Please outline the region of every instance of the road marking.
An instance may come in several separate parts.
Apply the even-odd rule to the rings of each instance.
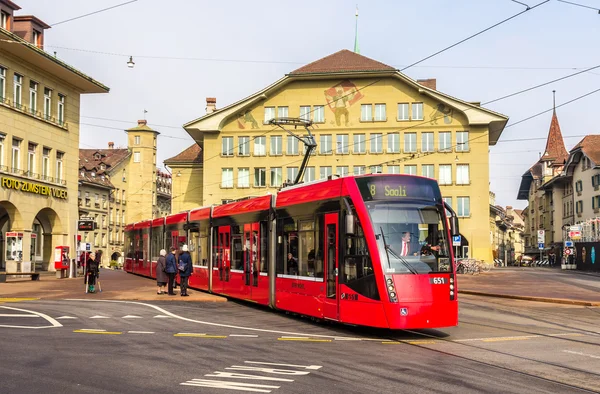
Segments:
[[[332,342],[332,339],[323,339],[303,338],[285,337],[281,337],[277,339],[281,341],[297,341],[302,342],[300,341],[309,342]]]
[[[438,342],[434,340],[415,340],[413,341],[402,341],[410,344],[414,345],[429,344],[435,344]]]
[[[230,334],[229,337],[245,337],[258,338],[258,335],[241,334]]]
[[[119,335],[123,333],[121,332],[117,332],[103,331],[99,331],[81,330],[75,330],[72,332],[77,333],[95,334],[114,335]]]
[[[60,317],[55,318],[57,319],[77,319],[77,317],[67,316],[62,316]]]
[[[96,315],[96,316],[89,317],[92,319],[107,319],[111,317],[109,317],[100,315]]]
[[[568,353],[572,354],[579,355],[596,359],[600,359],[600,356],[587,354],[585,353],[573,351],[565,350],[562,351]]]
[[[385,341],[380,343],[385,344],[389,344],[396,345],[403,344],[403,342],[399,341]]]
[[[169,316],[161,315],[158,315],[154,316],[154,318],[169,318]]]
[[[364,339],[360,338],[342,338],[344,337],[339,338],[335,337],[337,338],[333,338],[337,341],[361,341]]]
[[[578,336],[583,336],[586,334],[578,333],[559,333],[557,334],[549,334],[549,336],[575,336],[580,337]]]
[[[259,364],[263,365],[280,366],[299,368],[302,368],[310,370],[317,370],[321,368],[322,368],[322,366],[316,365],[310,365],[308,366],[302,365],[289,364],[277,363],[261,362],[251,361],[244,361],[245,363],[250,364]]]
[[[33,329],[54,328],[63,327],[61,323],[49,316],[40,312],[17,308],[5,306],[0,306],[0,308],[32,314],[42,318],[49,322],[52,325],[48,326],[30,326],[8,325],[0,325],[0,327],[9,328],[18,328]]]
[[[540,337],[538,336],[522,336],[520,337],[501,337],[484,339],[481,341],[486,342],[493,342],[510,341],[527,340],[533,338]]]
[[[141,318],[143,317],[132,315],[127,315],[122,317],[125,319],[128,319]]]
[[[202,334],[192,333],[178,333],[173,335],[176,337],[190,337],[209,338],[214,338],[218,339],[227,338],[227,336],[213,335]]]
[[[12,298],[8,297],[6,298],[0,298],[0,303],[6,302],[10,302],[15,303],[13,302],[30,301],[37,300],[40,298]]]
[[[100,332],[104,332],[107,330],[103,329],[79,329],[79,331],[87,331]]]
[[[29,318],[34,317],[38,317],[40,316],[29,314],[0,314],[0,317],[25,317]]]
[[[144,331],[128,331],[128,333],[133,334],[153,334],[156,332]]]
[[[280,338],[287,339],[309,339],[309,337],[303,336],[297,337],[299,336],[283,336]]]

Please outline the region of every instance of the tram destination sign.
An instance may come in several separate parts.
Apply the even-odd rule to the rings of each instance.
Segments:
[[[400,175],[393,176],[376,176],[355,178],[362,196],[365,201],[374,200],[400,200],[406,198],[433,201],[441,201],[441,195],[436,181],[419,177],[411,177]]]

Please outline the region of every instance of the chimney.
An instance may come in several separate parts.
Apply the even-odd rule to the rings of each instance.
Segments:
[[[419,79],[421,80],[417,80],[418,83],[426,87],[431,89],[436,90],[436,79]]]
[[[27,15],[23,16],[14,16],[14,33],[25,40],[43,50],[44,38],[44,31],[51,27],[36,17],[31,15]]]
[[[138,127],[146,126],[147,125],[147,121],[145,120],[138,120]]]
[[[114,149],[114,142],[108,142],[108,148],[110,149]]]
[[[11,1],[5,1],[0,1],[0,11],[1,13],[0,26],[6,30],[12,32],[13,30],[14,17],[13,15],[14,11],[20,10],[22,8],[17,5]]]
[[[207,97],[206,100],[206,112],[209,113],[216,111],[216,98],[211,97]]]

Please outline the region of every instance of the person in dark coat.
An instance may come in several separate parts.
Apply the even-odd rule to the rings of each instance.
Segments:
[[[183,245],[182,249],[182,253],[179,255],[179,259],[178,266],[182,264],[186,266],[184,270],[179,270],[180,280],[180,290],[181,288],[180,295],[183,296],[188,296],[187,291],[189,277],[193,271],[191,255],[189,254],[187,245]]]
[[[178,271],[177,266],[177,262],[175,254],[175,249],[176,248],[172,247],[169,254],[166,257],[166,266],[165,271],[168,277],[168,295],[175,295],[174,291],[174,287],[175,277]]]
[[[157,290],[157,294],[166,294],[166,285],[169,280],[169,276],[166,272],[166,250],[162,249],[160,252],[160,256],[158,259],[156,269],[156,276],[158,289]]]
[[[99,265],[96,261],[96,254],[92,252],[88,256],[88,260],[86,261],[87,281],[88,291],[95,294],[95,288],[96,280],[99,276]]]

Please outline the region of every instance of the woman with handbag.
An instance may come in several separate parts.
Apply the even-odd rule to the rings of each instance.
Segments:
[[[156,269],[156,277],[158,289],[157,290],[157,294],[166,294],[166,285],[169,280],[168,275],[166,272],[166,249],[162,249],[160,252],[160,256],[158,259]]]

